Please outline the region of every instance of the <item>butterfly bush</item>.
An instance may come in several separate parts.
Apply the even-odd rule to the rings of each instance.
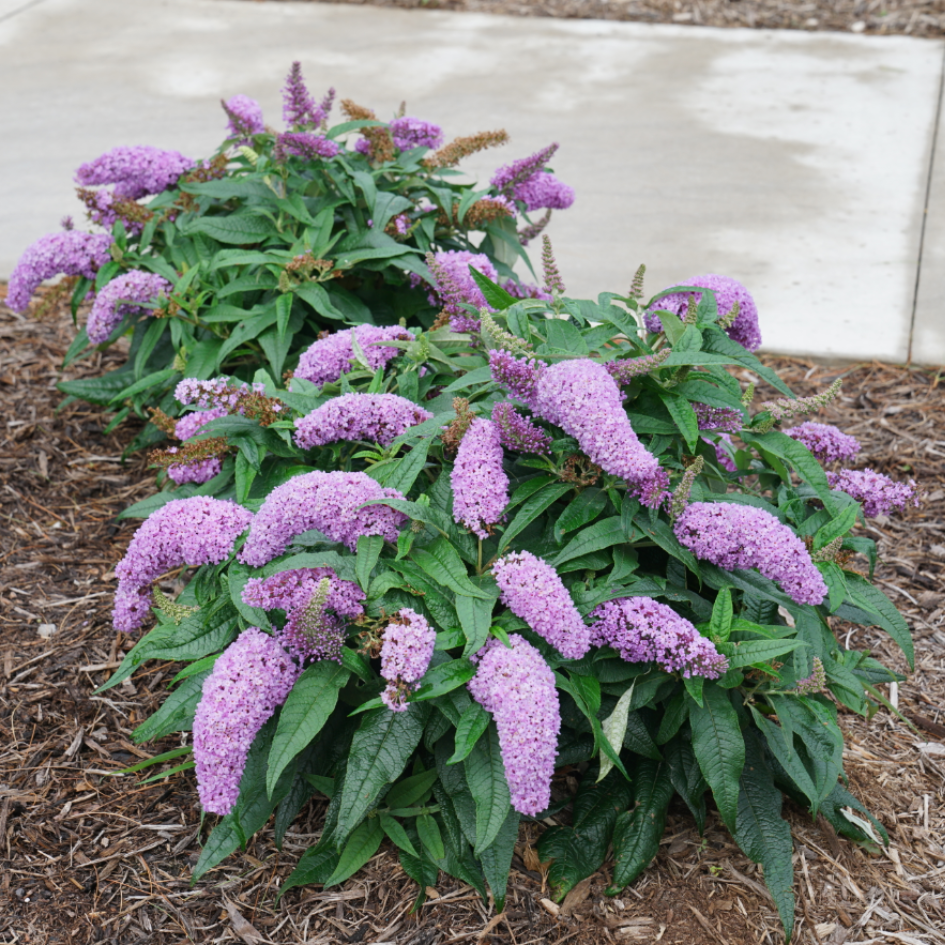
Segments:
[[[146,305],[170,293],[171,284],[160,275],[139,270],[133,270],[110,281],[97,295],[89,315],[87,330],[90,342],[97,344],[107,341],[113,331],[128,315],[149,313]]]
[[[823,463],[831,463],[839,461],[849,461],[855,459],[860,450],[860,445],[856,438],[842,432],[836,426],[809,421],[785,431],[786,434],[804,445]]]
[[[488,419],[477,418],[472,421],[459,446],[451,477],[451,484],[454,496],[453,518],[482,539],[488,537],[492,527],[500,521],[508,499],[509,480],[503,469],[503,453],[500,427]]]
[[[333,399],[300,419],[296,424],[295,442],[305,450],[338,441],[369,440],[385,447],[410,428],[432,418],[433,414],[402,397],[392,394],[370,394],[352,393]]]
[[[356,355],[354,349],[355,343],[359,346],[368,365],[373,370],[385,367],[391,360],[399,355],[401,351],[395,346],[382,344],[388,341],[408,341],[413,339],[413,335],[405,329],[398,326],[383,328],[370,325],[360,325],[355,327],[331,333],[315,342],[301,354],[295,376],[311,382],[319,386],[336,381],[354,366]]]
[[[537,650],[517,633],[509,636],[510,648],[492,639],[476,656],[477,670],[468,687],[474,699],[493,715],[497,725],[503,763],[513,806],[519,813],[534,816],[549,806],[551,798],[551,781],[554,773],[557,741],[561,726],[560,705],[553,672]]]
[[[837,472],[827,472],[827,478],[831,488],[841,490],[863,504],[864,514],[868,516],[887,515],[894,509],[905,509],[907,505],[919,506],[914,479],[904,483],[896,482],[890,478],[869,468],[860,470],[842,469]]]
[[[389,623],[384,632],[381,653],[381,676],[388,682],[381,698],[389,710],[396,712],[405,711],[408,707],[407,699],[427,671],[434,649],[436,633],[423,616],[408,608],[402,608]]]
[[[150,195],[159,194],[177,182],[183,173],[193,167],[195,162],[176,151],[166,150],[148,146],[124,146],[111,149],[92,161],[80,165],[75,174],[75,182],[83,186],[104,185],[114,185],[114,196],[135,200]]]
[[[458,332],[477,331],[479,327],[479,319],[469,315],[463,305],[470,305],[477,308],[488,307],[485,298],[470,272],[471,266],[491,280],[497,279],[497,272],[487,256],[464,251],[449,251],[431,255],[427,261],[434,279],[433,288],[444,311],[448,314],[451,329]]]
[[[259,730],[285,700],[299,675],[299,668],[275,639],[256,627],[247,627],[217,660],[210,674],[203,683],[201,698],[194,717],[193,742],[199,798],[204,810],[226,816],[238,800],[240,784],[250,747]]]

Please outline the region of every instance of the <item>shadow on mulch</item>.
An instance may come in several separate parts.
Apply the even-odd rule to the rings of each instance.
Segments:
[[[465,941],[533,945],[661,942],[670,945],[775,943],[781,940],[776,913],[756,867],[740,854],[714,815],[701,838],[682,804],[672,807],[658,859],[618,900],[603,897],[611,874],[606,868],[573,892],[558,915],[549,900],[529,830],[523,827],[505,915],[498,918],[468,886],[444,877],[417,914],[410,911],[417,891],[387,847],[341,889],[293,889],[277,907],[277,887],[319,833],[323,807],[313,801],[278,851],[267,829],[192,888],[188,876],[210,824],[202,827],[191,773],[145,785],[142,776],[115,776],[119,769],[179,743],[174,737],[142,748],[131,743],[130,731],[156,707],[175,667],[157,664],[103,696],[92,695],[132,643],[113,632],[108,619],[115,567],[137,523],[113,521],[118,510],[153,490],[153,479],[140,457],[121,464],[120,453],[133,432],[129,425],[103,437],[104,415],[80,403],[56,411],[58,366],[73,334],[64,309],[37,320],[0,309],[0,596],[5,632],[0,648],[0,941],[18,945],[260,942],[335,945],[348,942],[446,945]],[[836,837],[830,827],[787,805],[796,846],[799,945],[877,942],[944,943],[945,785],[945,593],[945,387],[929,372],[874,364],[845,368],[845,395],[819,417],[855,434],[864,443],[863,463],[899,478],[915,475],[927,494],[922,508],[868,525],[884,556],[878,577],[914,628],[919,665],[897,694],[899,707],[924,728],[921,737],[885,711],[868,723],[846,712],[847,768],[853,789],[887,826],[894,844],[876,856]],[[842,370],[793,359],[769,359],[796,391],[806,394],[824,388]],[[874,632],[857,630],[852,638],[902,669],[902,656]],[[96,374],[108,365],[109,354],[70,369],[70,375]]]

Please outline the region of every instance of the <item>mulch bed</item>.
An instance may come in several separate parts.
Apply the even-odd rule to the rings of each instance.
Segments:
[[[702,838],[682,804],[674,804],[656,863],[617,900],[604,897],[610,874],[606,868],[576,889],[556,916],[527,828],[522,831],[505,915],[499,918],[465,885],[444,877],[419,912],[410,913],[416,890],[387,847],[346,885],[323,892],[315,887],[293,890],[277,905],[277,887],[319,833],[323,807],[313,801],[293,828],[281,853],[267,830],[193,887],[188,876],[210,824],[201,825],[192,773],[145,785],[143,775],[115,776],[118,769],[180,743],[176,737],[139,748],[129,734],[158,704],[175,667],[155,664],[118,688],[93,696],[132,641],[112,632],[109,615],[114,569],[137,523],[113,521],[118,510],[153,490],[153,479],[140,458],[118,461],[134,430],[130,424],[105,437],[104,414],[77,402],[58,411],[58,365],[73,335],[68,314],[60,308],[41,319],[16,316],[0,306],[0,599],[4,622],[0,669],[0,941],[17,945],[258,942],[339,945],[347,942],[446,945],[460,942],[523,945],[626,943],[753,945],[781,942],[778,921],[757,869],[737,850],[713,813]],[[787,804],[796,846],[799,945],[854,943],[945,943],[945,803],[945,514],[945,386],[935,372],[876,364],[837,368],[794,359],[768,360],[799,393],[818,391],[843,372],[845,395],[820,416],[862,439],[865,463],[897,477],[916,476],[926,493],[923,507],[898,518],[873,520],[865,532],[878,538],[883,559],[878,576],[916,631],[917,669],[896,695],[900,709],[920,727],[917,732],[884,710],[869,723],[846,712],[847,769],[853,789],[888,828],[894,844],[877,855],[837,838],[830,827]],[[901,669],[901,656],[874,632],[857,630],[852,637]],[[69,376],[99,373],[109,355],[78,364]]]
[[[778,0],[312,0],[316,2],[335,2],[414,9],[429,9],[514,15],[685,24],[718,27],[737,27],[815,31],[844,31],[882,35],[898,34],[927,37],[945,36],[945,0],[809,0],[805,2]]]

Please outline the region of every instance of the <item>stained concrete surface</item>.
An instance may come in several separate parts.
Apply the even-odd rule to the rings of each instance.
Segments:
[[[0,275],[8,274],[25,245],[56,226],[64,213],[82,217],[70,183],[76,166],[117,144],[155,144],[199,158],[218,145],[225,122],[218,100],[240,92],[259,99],[271,124],[280,125],[280,87],[291,60],[301,59],[308,84],[318,96],[327,85],[389,117],[405,99],[409,113],[441,123],[448,137],[503,126],[513,135],[511,144],[466,161],[468,172],[484,180],[500,165],[555,140],[562,145],[553,167],[579,194],[572,209],[556,214],[550,230],[570,295],[625,289],[637,264],[647,262],[651,291],[708,271],[729,274],[743,281],[756,296],[767,350],[825,356],[903,360],[908,353],[920,239],[943,54],[942,41],[816,33],[733,30],[593,21],[516,18],[304,3],[248,3],[241,0],[160,0],[146,4],[109,0],[44,0],[0,21],[0,108],[8,141],[0,183]],[[930,222],[926,249],[945,257],[945,171],[939,184],[941,228]],[[945,360],[931,341],[914,350],[916,360]],[[944,278],[925,287],[945,298]]]

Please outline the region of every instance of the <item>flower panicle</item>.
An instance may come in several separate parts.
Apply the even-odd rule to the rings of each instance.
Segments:
[[[361,133],[367,142],[366,152],[369,159],[373,164],[382,164],[393,160],[395,153],[395,143],[390,129],[385,126],[374,126],[361,129]],[[341,104],[342,110],[350,120],[377,120],[375,112],[369,108],[359,105],[350,99],[342,99]]]
[[[503,128],[498,130],[481,132],[468,136],[458,137],[437,150],[425,156],[421,163],[430,170],[456,166],[462,159],[470,155],[489,148],[504,145],[509,139],[509,135]]]
[[[454,420],[445,428],[441,435],[441,441],[447,454],[455,454],[471,424],[475,418],[475,414],[471,411],[468,399],[456,396],[451,403],[456,416]]]
[[[641,264],[636,271],[632,280],[628,295],[629,297],[638,301],[643,297],[644,280],[646,269],[645,264]]]
[[[553,251],[551,240],[547,235],[542,235],[542,251],[541,256],[545,290],[555,295],[563,295],[566,290]]]
[[[736,299],[727,313],[719,318],[717,322],[719,328],[726,330],[730,328],[735,322],[739,316],[741,303]]]
[[[802,679],[798,680],[795,686],[795,691],[800,695],[813,695],[827,692],[827,680],[824,666],[820,657],[815,656],[812,661],[813,665],[813,670],[810,675]]]
[[[552,441],[552,437],[531,421],[522,415],[508,402],[499,402],[493,406],[492,421],[499,428],[501,444],[508,449],[541,455],[549,455]]]
[[[501,328],[490,310],[483,307],[480,311],[480,332],[484,347],[487,351],[498,350],[506,351],[518,357],[526,357],[534,353],[531,343]]]
[[[477,418],[472,420],[459,445],[451,476],[451,483],[454,499],[453,519],[482,539],[486,539],[503,517],[503,512],[509,500],[509,480],[503,468],[503,453],[500,427],[489,419]]]
[[[531,241],[535,239],[540,235],[550,222],[552,215],[552,210],[549,208],[535,223],[529,224],[519,230],[517,234],[520,244],[524,247],[528,246]]]
[[[778,422],[796,416],[801,416],[813,413],[830,403],[839,395],[842,385],[842,378],[837,378],[826,390],[818,394],[794,399],[782,398],[772,401],[766,401],[761,404],[762,410],[770,413],[774,421]]]
[[[492,177],[490,183],[497,192],[512,196],[517,186],[528,181],[544,169],[559,147],[558,143],[553,143],[528,156],[512,162],[499,168]]]
[[[653,354],[630,359],[622,359],[609,362],[604,365],[608,372],[620,386],[630,383],[634,378],[647,374],[661,366],[665,362],[672,352],[671,348],[663,348]]]
[[[670,517],[673,522],[682,514],[688,504],[692,488],[696,478],[703,468],[704,464],[704,457],[700,454],[686,469],[679,484],[672,494],[670,502]]]
[[[383,635],[383,642],[381,650],[381,675],[388,683],[380,698],[391,711],[399,712],[407,710],[409,694],[415,690],[428,668],[434,651],[436,633],[424,617],[409,608],[404,608],[391,617]]]

